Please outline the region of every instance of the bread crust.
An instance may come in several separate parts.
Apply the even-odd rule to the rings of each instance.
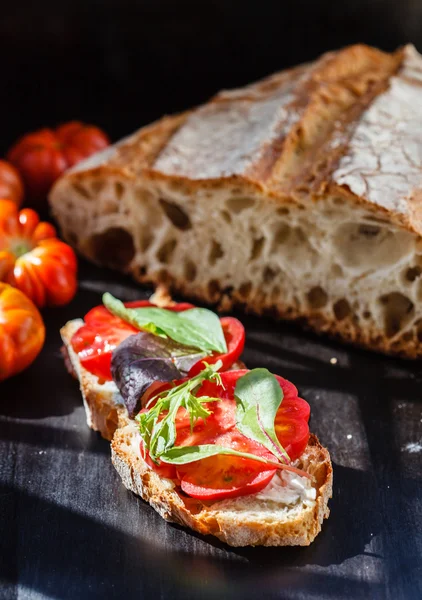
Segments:
[[[312,435],[307,448],[298,462],[298,466],[316,477],[317,496],[314,508],[305,508],[291,519],[280,520],[268,518],[260,519],[255,512],[242,512],[240,519],[234,518],[226,511],[213,511],[212,503],[205,504],[197,500],[181,495],[171,481],[160,478],[133,449],[133,441],[136,434],[136,426],[133,422],[117,430],[112,442],[112,461],[126,488],[144,499],[166,520],[188,527],[204,535],[212,535],[231,546],[307,546],[313,541],[320,531],[324,519],[329,517],[328,502],[332,495],[332,467],[328,450],[321,446],[316,436]]]
[[[418,153],[421,147],[420,130],[422,98],[422,59],[411,45],[389,55],[361,44],[323,55],[317,62],[291,69],[239,90],[221,92],[203,107],[172,117],[166,117],[70,171],[56,183],[50,197],[52,208],[62,227],[64,237],[94,262],[114,267],[129,273],[140,283],[165,284],[173,291],[202,302],[219,305],[223,311],[239,307],[259,315],[268,313],[280,318],[299,321],[311,329],[378,352],[414,359],[422,357],[422,321],[415,320],[411,330],[390,335],[384,323],[368,321],[352,313],[342,320],[332,312],[311,308],[306,301],[286,301],[283,289],[275,300],[268,294],[244,295],[239,288],[212,278],[213,288],[166,268],[156,268],[156,255],[144,256],[138,246],[139,230],[131,231],[130,218],[126,223],[121,215],[133,209],[121,203],[117,194],[113,206],[105,208],[104,221],[100,225],[97,209],[88,227],[85,213],[71,225],[73,216],[63,208],[73,192],[87,184],[94,190],[106,181],[131,182],[134,199],[142,183],[142,199],[150,194],[157,203],[163,191],[172,189],[187,213],[198,196],[235,188],[240,195],[259,197],[285,211],[298,206],[305,211],[316,210],[329,194],[358,211],[364,208],[376,223],[386,223],[415,234],[415,245],[422,245],[422,177]],[[108,243],[98,247],[97,238],[125,226],[129,231],[122,240],[114,240],[115,253],[107,254]],[[95,202],[95,193],[83,206],[83,212]],[[395,292],[403,275],[397,274],[395,286],[387,293]],[[420,255],[416,252],[414,267],[419,268]],[[118,248],[126,245],[126,251],[119,255]],[[150,215],[153,230],[153,210]],[[359,272],[354,281],[362,278]]]

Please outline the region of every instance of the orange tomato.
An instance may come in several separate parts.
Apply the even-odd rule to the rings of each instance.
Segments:
[[[0,198],[8,199],[15,203],[18,207],[22,204],[24,193],[23,183],[19,173],[14,166],[4,160],[0,160]]]
[[[0,280],[20,289],[39,307],[65,305],[75,296],[77,285],[77,261],[73,250],[66,244],[56,238],[55,228],[49,223],[41,222],[36,212],[31,209],[18,210],[11,202],[0,200]]]
[[[32,302],[20,291],[0,281],[0,381],[19,373],[30,365],[42,349],[45,338],[45,328],[40,313]]]
[[[105,133],[99,128],[76,121],[73,121],[62,125],[55,130],[46,128],[27,134],[17,141],[8,154],[8,159],[19,171],[24,181],[29,198],[34,204],[41,207],[45,204],[47,195],[52,185],[59,176],[67,169],[96,152],[103,149],[109,145],[109,140]]]

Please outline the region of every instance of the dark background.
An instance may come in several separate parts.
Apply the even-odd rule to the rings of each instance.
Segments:
[[[422,50],[422,0],[70,0],[1,0],[0,53],[2,60],[2,130],[0,152],[5,151],[17,136],[31,129],[75,118],[93,122],[103,126],[115,140],[163,114],[182,110],[203,101],[221,88],[239,86],[291,65],[314,58],[324,51],[357,42],[365,42],[389,50],[410,41]]]

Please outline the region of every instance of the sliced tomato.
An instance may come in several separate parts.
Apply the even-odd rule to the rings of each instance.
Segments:
[[[298,419],[304,420],[308,423],[310,416],[310,407],[308,403],[301,398],[297,397],[293,398],[285,397],[282,402],[278,410],[277,416],[280,418],[290,418],[290,417]]]
[[[223,354],[215,353],[205,359],[203,359],[191,367],[188,376],[192,377],[198,374],[205,366],[205,362],[208,364],[214,364],[218,361],[221,360],[223,364],[220,370],[225,371],[229,369],[239,358],[243,351],[245,343],[245,330],[243,325],[238,319],[231,317],[224,317],[220,319],[227,346],[227,352]]]
[[[258,492],[268,485],[277,470],[270,468],[263,463],[249,459],[226,455],[218,455],[177,467],[177,472],[180,479],[182,490],[191,497],[203,500],[216,500],[241,496]],[[236,430],[232,430],[215,439],[215,444],[274,460],[274,456],[261,445],[246,437]]]
[[[292,461],[296,460],[304,451],[308,443],[310,434],[308,424],[305,419],[296,417],[286,418],[283,414],[278,412],[275,421],[275,431],[278,439],[288,454]]]
[[[105,306],[100,305],[90,310],[84,318],[85,324],[76,332],[71,341],[73,350],[77,352],[82,366],[103,381],[111,380],[111,360],[113,350],[130,335],[136,334],[140,331],[120,318],[111,314]],[[141,308],[155,305],[146,300],[126,302],[125,306],[129,308]],[[193,308],[190,303],[180,303],[167,308],[177,312]]]
[[[141,455],[144,459],[147,464],[159,475],[164,478],[175,479],[177,475],[176,467],[174,465],[163,463],[162,461],[158,461],[158,464],[153,461],[152,460],[148,452],[144,450],[144,445],[142,441],[140,443],[140,449]]]

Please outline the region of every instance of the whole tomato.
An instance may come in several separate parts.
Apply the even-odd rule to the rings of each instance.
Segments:
[[[24,209],[20,211],[10,201],[0,200],[0,280],[9,284],[19,289],[29,297],[38,307],[63,305],[69,302],[76,293],[77,283],[77,261],[73,250],[66,244],[56,238],[55,228],[49,223],[41,222],[36,212],[31,209]]]
[[[16,168],[6,161],[0,159],[0,199],[8,199],[14,202],[18,207],[22,204],[24,193],[24,189],[22,180]]]
[[[32,302],[20,291],[7,284],[0,282],[0,381],[19,373],[31,364],[42,349],[45,338],[45,328],[40,313]]]
[[[30,201],[36,206],[42,207],[45,203],[47,194],[55,180],[66,170],[85,158],[109,145],[109,140],[106,134],[97,127],[73,121],[60,126],[55,130],[46,128],[27,134],[17,141],[8,154],[8,159],[19,171],[24,181],[25,187]]]

